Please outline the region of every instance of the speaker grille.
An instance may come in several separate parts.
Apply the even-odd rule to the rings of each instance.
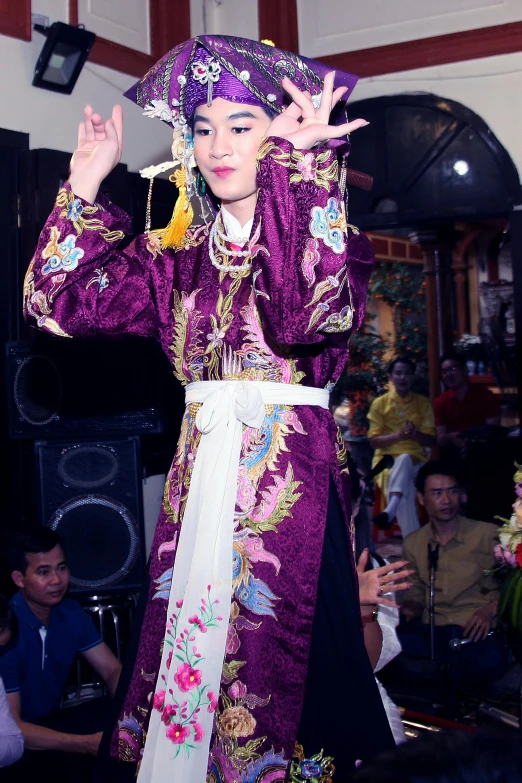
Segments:
[[[136,563],[139,553],[139,533],[136,522],[127,508],[111,498],[99,495],[86,495],[77,497],[62,505],[55,513],[49,523],[50,527],[60,533],[65,542],[71,582],[71,586],[93,590],[115,585],[127,577]]]
[[[71,443],[38,442],[35,446],[38,459],[42,522],[57,531],[64,539],[70,574],[72,592],[94,593],[93,592],[136,589],[140,587],[144,557],[141,485],[141,470],[139,458],[139,437]]]
[[[9,436],[14,439],[68,438],[92,437],[161,432],[162,426],[158,410],[155,377],[156,348],[147,340],[114,343],[108,342],[61,340],[54,338],[31,343],[11,343],[6,346],[7,358],[6,370]]]

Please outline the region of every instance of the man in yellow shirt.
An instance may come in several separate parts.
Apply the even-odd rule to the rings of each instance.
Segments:
[[[426,449],[436,444],[436,432],[431,402],[425,397],[411,391],[415,373],[415,364],[410,359],[398,357],[389,367],[391,390],[373,401],[368,414],[370,424],[368,435],[370,445],[374,451],[373,466],[385,455],[392,455],[395,461],[392,468],[381,473],[376,479],[384,500],[384,509],[372,521],[384,529],[390,528],[395,516],[404,537],[419,528],[414,481],[420,465],[428,460]]]
[[[491,573],[496,567],[494,548],[498,540],[498,527],[494,524],[468,519],[460,515],[461,489],[453,468],[438,462],[431,462],[420,469],[416,481],[419,500],[428,514],[429,522],[421,529],[407,537],[403,545],[403,555],[414,572],[410,577],[411,587],[403,593],[400,609],[403,621],[399,627],[399,635],[405,654],[420,658],[430,656],[430,627],[429,623],[430,569],[428,558],[428,546],[437,552],[437,564],[434,586],[434,611],[435,625],[434,648],[436,659],[447,663],[456,682],[480,687],[501,677],[509,663],[508,651],[500,637],[488,635],[496,623],[499,593],[499,584]],[[457,644],[454,650],[450,643]]]

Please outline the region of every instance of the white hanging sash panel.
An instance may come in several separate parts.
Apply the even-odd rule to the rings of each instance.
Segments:
[[[328,409],[329,393],[324,389],[272,382],[230,381],[201,381],[186,386],[186,404],[203,403],[196,416],[196,425],[201,435],[193,470],[178,545],[170,592],[164,646],[147,736],[137,783],[205,783],[213,719],[219,693],[225,652],[231,599],[234,516],[243,425],[258,429],[263,425],[266,404],[319,406]]]

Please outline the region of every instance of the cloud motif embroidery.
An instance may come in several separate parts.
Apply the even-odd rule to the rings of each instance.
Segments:
[[[71,234],[66,237],[64,241],[56,245],[56,253],[50,257],[42,269],[42,274],[47,275],[62,270],[69,272],[77,268],[79,261],[84,255],[84,250],[80,248],[75,248],[76,239],[75,235]]]
[[[328,199],[326,207],[314,206],[311,211],[310,233],[315,237],[323,240],[324,244],[328,247],[336,254],[341,255],[345,250],[344,232],[346,228],[346,220],[337,200],[332,197]]]

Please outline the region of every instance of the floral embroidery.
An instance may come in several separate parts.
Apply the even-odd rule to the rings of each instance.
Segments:
[[[79,199],[76,198],[72,191],[67,192],[66,188],[61,188],[57,196],[56,202],[56,206],[63,209],[60,213],[60,218],[65,218],[70,220],[73,224],[78,236],[85,230],[98,231],[105,240],[110,243],[121,240],[124,236],[124,232],[120,230],[113,231],[106,227],[101,219],[84,217],[87,215],[94,215],[100,210],[100,205],[82,205]]]
[[[175,324],[174,329],[174,340],[170,348],[174,355],[173,362],[175,376],[183,384],[202,379],[203,365],[195,364],[195,359],[203,356],[203,348],[201,342],[202,333],[198,326],[203,317],[202,313],[196,309],[196,298],[202,289],[197,289],[189,294],[182,291],[180,296],[174,289],[174,304],[173,311]]]
[[[47,275],[51,273],[55,273],[62,269],[67,273],[77,268],[79,261],[84,255],[84,250],[80,248],[75,247],[76,241],[76,237],[70,233],[62,242],[58,242],[60,233],[57,227],[52,227],[50,240],[42,252],[42,258],[48,261],[41,269],[42,275]]]
[[[109,286],[109,281],[107,273],[100,269],[94,269],[95,274],[91,279],[86,286],[86,290],[93,284],[97,285],[98,293],[100,293]]]
[[[339,206],[339,202],[336,198],[332,197],[328,199],[326,207],[314,206],[311,210],[310,232],[315,238],[322,239],[325,245],[331,249],[334,253],[340,255],[345,252],[345,243],[344,236],[347,230],[346,220],[343,208]]]
[[[181,693],[186,695],[186,699],[180,702],[176,700],[171,690],[157,690],[153,699],[153,708],[161,713],[161,719],[166,727],[166,736],[177,748],[173,758],[177,757],[182,747],[189,753],[204,738],[204,731],[198,720],[198,715],[204,707],[211,713],[216,709],[217,703],[213,692],[208,690],[208,685],[202,684],[203,670],[199,668],[201,656],[195,643],[198,633],[207,633],[209,627],[216,627],[224,619],[216,614],[217,599],[211,601],[211,585],[207,589],[207,598],[203,597],[196,613],[188,619],[188,627],[178,633],[178,615],[174,613],[167,624],[165,642],[171,648],[165,664],[169,670],[176,660],[180,662],[173,677]],[[161,679],[166,685],[167,681],[166,675],[162,674]],[[181,601],[176,605],[181,606]]]
[[[320,262],[321,258],[319,252],[318,253],[319,244],[318,240],[309,238],[306,241],[304,254],[301,263],[301,269],[309,287],[314,283],[316,278],[315,273],[315,266]]]
[[[161,245],[161,238],[157,235],[150,233],[147,238],[146,249],[152,254],[154,261],[158,255],[163,255],[163,251]]]
[[[221,331],[216,327],[215,327],[210,334],[207,334],[207,338],[209,341],[209,347],[214,348],[219,347],[223,345],[223,339],[225,336],[225,332]]]
[[[71,221],[75,221],[81,215],[83,211],[83,207],[79,199],[75,199],[69,203],[67,207],[66,215],[67,219]]]
[[[295,172],[291,174],[289,180],[290,184],[296,184],[300,182],[310,182],[329,191],[331,181],[338,181],[338,165],[336,157],[330,149],[320,152],[315,152],[295,150],[285,152],[272,141],[266,140],[260,147],[257,157],[258,162],[270,154],[271,158],[277,163]]]
[[[303,746],[296,744],[290,770],[289,783],[301,783],[304,781],[309,781],[309,783],[332,783],[332,779],[335,772],[335,767],[333,764],[333,757],[323,755],[323,750],[319,753],[309,758],[305,758]]]

